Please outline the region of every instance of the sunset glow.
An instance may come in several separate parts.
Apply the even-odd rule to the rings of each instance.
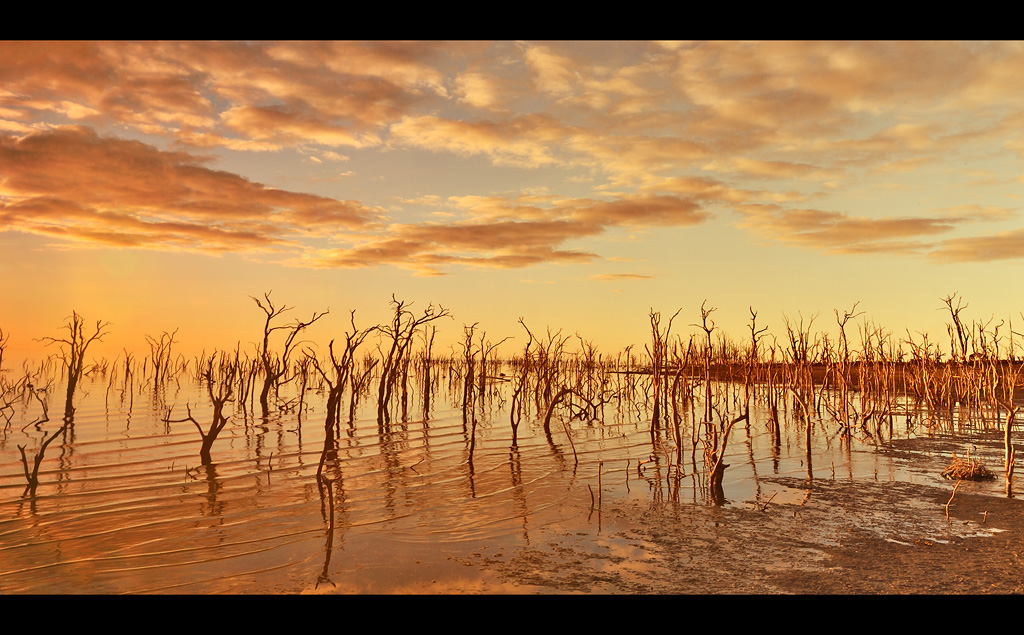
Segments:
[[[419,309],[442,304],[454,317],[438,324],[438,350],[457,345],[464,324],[475,324],[494,341],[524,335],[518,322],[577,334],[611,353],[649,340],[649,311],[681,312],[674,333],[696,331],[702,301],[716,308],[715,323],[734,339],[744,339],[752,306],[769,335],[784,339],[784,317],[816,317],[815,330],[836,332],[835,313],[853,307],[899,339],[924,332],[948,352],[943,297],[959,292],[967,321],[1007,320],[1002,335],[1024,327],[1024,301],[1013,292],[1024,261],[1024,228],[1019,207],[1024,190],[1024,44],[1013,42],[256,42],[4,42],[0,48],[0,328],[11,336],[4,366],[48,352],[41,338],[56,335],[71,313],[110,322],[109,335],[90,352],[113,360],[123,349],[145,351],[147,336],[175,330],[179,352],[248,347],[261,335],[263,314],[250,297],[270,293],[299,319],[330,309],[304,336],[321,349],[346,330],[353,309],[360,327],[387,321],[392,295]]]

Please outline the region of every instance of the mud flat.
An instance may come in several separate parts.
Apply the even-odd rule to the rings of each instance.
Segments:
[[[752,502],[721,507],[705,507],[669,502],[618,501],[601,511],[600,531],[564,531],[557,539],[509,553],[478,554],[464,562],[503,581],[507,586],[492,589],[498,592],[666,594],[1002,594],[1024,592],[1024,501],[998,494],[998,484],[962,483],[950,503],[953,486],[887,481],[816,478],[762,477],[762,486],[775,488],[780,493],[765,506]],[[902,440],[888,451],[917,456],[936,466],[942,463],[946,440],[926,438]]]

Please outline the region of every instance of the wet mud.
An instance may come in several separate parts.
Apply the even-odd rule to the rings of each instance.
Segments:
[[[950,500],[954,488],[896,481],[778,478],[767,477],[761,481],[803,496],[783,496],[787,502],[753,502],[719,508],[688,504],[618,501],[601,511],[600,532],[564,532],[558,539],[505,554],[478,554],[464,562],[503,581],[515,592],[536,593],[707,594],[1004,594],[1024,592],[1024,501],[986,492],[972,492],[969,483],[962,483]],[[931,453],[944,442],[931,439],[910,439],[890,451],[907,454]]]

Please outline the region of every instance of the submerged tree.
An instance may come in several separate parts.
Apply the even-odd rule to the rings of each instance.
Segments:
[[[394,315],[390,324],[374,327],[392,344],[386,354],[382,353],[383,362],[378,389],[378,424],[388,423],[390,418],[389,409],[390,401],[401,370],[408,367],[404,363],[405,359],[410,353],[411,343],[415,334],[420,327],[441,318],[450,317],[448,310],[440,306],[435,308],[433,304],[428,305],[422,316],[416,317],[407,307],[406,303],[396,300],[393,295],[391,303],[394,311]]]
[[[233,387],[238,368],[235,364],[228,362],[222,363],[219,367],[215,367],[216,353],[214,353],[207,362],[207,367],[202,374],[203,380],[207,385],[208,394],[213,406],[213,414],[211,422],[205,429],[192,415],[190,406],[186,404],[188,416],[184,419],[170,420],[170,411],[165,419],[165,423],[175,423],[189,421],[195,425],[201,436],[202,442],[200,453],[201,464],[208,467],[212,462],[211,451],[213,444],[228,422],[228,417],[224,412],[224,408],[227,403],[233,400]]]
[[[464,325],[463,358],[464,369],[463,384],[462,415],[463,426],[469,421],[469,416],[475,412],[474,401],[476,392],[473,388],[475,379],[476,356],[477,352],[473,347],[474,332],[479,322],[469,325]]]
[[[651,372],[653,391],[650,432],[653,440],[660,424],[661,410],[661,401],[665,398],[662,389],[662,384],[667,382],[667,376],[664,371],[667,364],[667,347],[670,336],[673,321],[678,315],[681,309],[676,312],[669,321],[666,328],[663,332],[660,327],[661,314],[652,309],[649,314],[652,334],[652,343],[650,348],[645,347],[651,360]]]
[[[3,366],[3,361],[4,353],[9,341],[9,333],[5,333],[3,329],[0,327],[0,372],[2,372]]]
[[[150,358],[154,371],[154,389],[158,389],[164,382],[167,378],[168,369],[171,365],[171,357],[172,347],[175,342],[174,338],[179,329],[176,329],[172,332],[163,332],[159,339],[147,335],[146,340],[150,348],[151,353]]]
[[[295,307],[282,306],[275,306],[269,292],[264,294],[263,301],[255,297],[250,296],[261,310],[266,314],[262,343],[258,351],[258,357],[264,373],[264,382],[260,395],[260,403],[263,416],[269,416],[269,395],[272,388],[276,390],[280,379],[287,373],[289,366],[289,358],[295,345],[295,339],[300,332],[326,315],[329,311],[314,313],[308,321],[296,320],[293,324],[272,326],[272,322],[282,314]],[[279,330],[284,330],[288,331],[283,351],[279,359],[270,350],[270,338],[272,333]]]
[[[421,357],[421,363],[422,375],[420,380],[423,403],[423,416],[424,420],[429,420],[431,416],[431,397],[432,387],[431,368],[433,363],[432,352],[434,341],[436,334],[436,326],[428,325],[424,329],[424,350]]]
[[[43,337],[47,344],[59,344],[67,378],[67,389],[63,422],[60,428],[48,436],[44,436],[30,468],[25,446],[18,445],[27,482],[23,496],[34,496],[39,483],[38,474],[46,449],[58,436],[72,425],[74,412],[73,400],[75,391],[84,374],[84,357],[87,349],[92,342],[100,340],[107,333],[103,330],[110,324],[98,320],[92,336],[86,334],[84,319],[74,312],[65,327],[69,333],[66,338]],[[45,404],[43,421],[48,421]]]
[[[968,305],[963,303],[963,301],[955,291],[953,294],[942,299],[951,316],[952,324],[947,324],[947,328],[950,338],[951,355],[954,361],[963,361],[967,359],[967,347],[969,339],[969,332],[961,319],[960,314]],[[954,302],[957,304],[954,308]]]
[[[351,311],[352,333],[346,333],[345,347],[339,359],[335,353],[333,339],[329,344],[329,361],[333,369],[333,380],[325,371],[313,353],[307,350],[305,359],[313,366],[328,387],[327,410],[325,422],[325,441],[317,472],[318,485],[326,480],[322,475],[325,462],[336,452],[335,443],[335,430],[340,420],[340,406],[346,386],[351,381],[355,366],[355,353],[365,338],[372,332],[373,328],[360,330],[356,328],[354,319],[355,311]]]
[[[517,445],[517,435],[524,408],[524,401],[522,396],[528,382],[530,371],[530,348],[535,338],[521,316],[519,322],[527,332],[528,338],[524,348],[518,375],[515,379],[514,391],[511,399],[510,418],[512,433],[512,440],[511,444],[514,449]]]
[[[34,496],[39,483],[38,476],[39,469],[44,457],[45,451],[48,445],[62,433],[68,426],[69,419],[65,419],[65,423],[51,435],[44,438],[39,449],[36,454],[33,461],[33,466],[30,471],[29,462],[26,453],[26,446],[17,445],[20,452],[27,484],[22,496]]]
[[[94,341],[102,341],[102,337],[107,334],[105,329],[110,323],[97,320],[94,332],[90,337],[86,335],[84,319],[74,311],[69,321],[65,326],[68,332],[67,338],[60,338],[46,337],[42,339],[48,344],[60,344],[61,353],[67,377],[67,390],[65,406],[65,420],[71,420],[74,411],[73,404],[74,393],[83,375],[85,352]]]

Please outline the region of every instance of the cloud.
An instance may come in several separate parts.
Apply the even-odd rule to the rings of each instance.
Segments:
[[[756,233],[785,243],[838,253],[877,253],[881,252],[911,254],[924,253],[930,248],[930,237],[954,230],[965,219],[945,216],[914,218],[876,218],[856,217],[843,213],[805,208],[799,209],[786,209],[776,205],[764,204],[744,204],[736,207],[744,217],[739,225]]]
[[[389,128],[391,142],[396,145],[424,149],[436,152],[449,152],[464,156],[485,155],[496,164],[530,168],[548,166],[559,163],[554,154],[562,137],[562,128],[546,115],[527,115],[499,121],[478,121],[470,122],[451,120],[431,115],[404,117]]]
[[[142,142],[100,136],[89,128],[68,126],[22,137],[0,136],[0,212],[5,230],[33,233],[79,245],[197,251],[207,253],[280,253],[296,266],[358,267],[391,264],[434,275],[447,266],[517,268],[542,263],[589,262],[599,257],[590,251],[566,248],[569,242],[602,234],[610,227],[688,226],[704,222],[708,216],[694,199],[669,195],[626,197],[613,200],[568,199],[531,191],[508,200],[497,197],[454,197],[445,202],[437,197],[421,197],[419,204],[453,206],[463,217],[457,222],[396,224],[383,229],[381,211],[360,204],[271,188],[207,166],[208,159],[180,151],[163,151]],[[350,248],[310,248],[306,238],[348,242]]]
[[[601,232],[601,227],[586,227],[565,220],[555,221],[498,221],[489,223],[400,225],[389,227],[386,237],[375,239],[371,237],[349,249],[325,249],[304,256],[300,265],[322,267],[365,267],[388,264],[436,275],[442,266],[451,265],[502,268],[517,268],[543,263],[585,262],[596,258],[596,254],[558,248],[567,241]]]
[[[371,133],[358,134],[342,126],[337,126],[312,111],[280,106],[240,106],[222,113],[222,120],[227,127],[246,138],[288,144],[306,140],[314,141],[325,146],[348,146],[358,148],[380,145],[382,141],[378,135]]]
[[[534,85],[543,92],[558,95],[569,93],[573,89],[574,79],[573,61],[568,57],[560,55],[554,52],[548,46],[527,46],[524,51],[524,60],[534,74]]]
[[[89,128],[65,127],[21,137],[0,136],[0,216],[4,218],[3,230],[29,232],[84,243],[217,252],[261,249],[280,250],[312,231],[327,232],[366,227],[376,220],[377,212],[360,204],[270,188],[235,175],[206,167],[207,160],[181,151],[162,151],[141,142],[99,136]]]
[[[454,265],[476,268],[520,268],[547,263],[561,264],[587,262],[597,258],[596,254],[575,250],[560,250],[544,244],[513,246],[491,242],[487,244],[465,243],[467,236],[459,227],[453,227],[450,234],[443,228],[435,228],[431,233],[435,239],[452,239],[451,243],[424,242],[416,228],[409,228],[404,232],[399,230],[400,237],[388,238],[346,249],[325,249],[306,254],[299,260],[288,263],[294,266],[325,268],[358,268],[391,265],[414,271],[421,275],[443,275],[443,267]]]
[[[465,220],[453,223],[398,224],[389,226],[384,237],[353,237],[352,247],[311,250],[291,264],[297,266],[330,267],[364,267],[386,264],[407,268],[429,275],[438,275],[442,267],[453,265],[474,267],[519,268],[545,263],[587,263],[600,257],[595,253],[565,247],[571,241],[598,236],[611,227],[691,226],[703,222],[707,216],[696,203],[679,197],[659,196],[607,201],[576,199],[548,201],[543,205],[529,206],[527,213],[516,201],[504,202],[488,197],[459,199],[456,203],[464,209]]]
[[[710,170],[727,173],[733,176],[737,174],[778,179],[804,179],[822,181],[838,178],[841,174],[836,171],[822,169],[815,165],[785,161],[766,161],[739,156],[723,161],[713,161],[703,166],[705,170]]]
[[[643,191],[670,193],[685,196],[695,201],[725,203],[739,203],[757,200],[780,203],[789,202],[800,202],[806,200],[808,196],[793,190],[753,190],[728,186],[723,181],[707,177],[697,177],[681,176],[653,182],[641,188]]]
[[[445,71],[432,65],[461,47],[422,43],[126,42],[8,42],[0,50],[0,108],[19,117],[60,115],[94,125],[102,123],[131,127],[148,134],[178,135],[203,143],[222,143],[237,148],[261,149],[245,142],[273,140],[283,143],[313,143],[331,146],[363,147],[381,143],[377,133],[416,104],[446,98]]]
[[[642,280],[653,279],[653,276],[634,273],[615,273],[611,274],[598,274],[591,276],[591,279],[602,281],[611,281],[616,282],[626,280]]]
[[[713,211],[734,209],[742,215],[741,227],[786,244],[843,253],[944,253],[955,259],[1016,256],[1016,233],[941,240],[970,223],[1006,219],[1011,212],[992,205],[981,188],[1005,187],[1006,173],[995,168],[986,181],[966,181],[956,166],[956,182],[976,188],[976,209],[951,199],[948,209],[888,218],[825,210],[826,201],[854,181],[863,188],[952,159],[988,167],[990,157],[1024,155],[1019,89],[1014,81],[1024,63],[1024,45],[1012,42],[683,42],[454,43],[410,42],[9,42],[0,48],[0,209],[7,230],[31,232],[79,245],[281,253],[304,266],[361,266],[383,262],[436,274],[450,267],[519,267],[540,262],[589,262],[601,257],[577,243],[616,228],[684,227],[708,221]],[[498,187],[488,178],[452,188],[395,193],[427,209],[421,220],[387,226],[383,212],[371,202],[346,201],[274,189],[216,168],[199,153],[215,148],[267,153],[293,147],[315,162],[346,161],[346,175],[385,175],[370,158],[386,152],[445,153],[463,161],[474,177],[485,164],[528,170],[515,187]],[[165,149],[98,133],[114,129],[122,136],[158,135]]]
[[[502,84],[497,78],[490,76],[483,72],[475,71],[469,71],[459,75],[456,80],[457,92],[460,101],[477,108],[488,109],[502,105]]]
[[[1002,260],[1015,260],[1024,259],[1024,228],[1002,232],[988,236],[976,236],[950,239],[942,242],[928,255],[934,260],[941,262],[988,262]]]

